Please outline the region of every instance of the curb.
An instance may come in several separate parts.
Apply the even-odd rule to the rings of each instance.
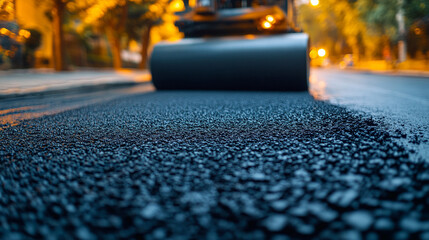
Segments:
[[[42,91],[30,92],[18,93],[4,94],[0,94],[0,100],[14,98],[20,98],[25,97],[36,96],[40,97],[41,96],[65,93],[80,92],[78,93],[104,90],[116,88],[135,86],[138,85],[151,84],[150,80],[146,82],[126,81],[128,82],[122,82],[104,83],[93,85],[75,86],[71,86],[67,88],[49,89]]]
[[[347,69],[338,69],[336,70],[343,71],[348,71],[352,72],[365,74],[380,75],[386,75],[394,77],[406,77],[425,78],[429,78],[429,71],[423,71],[403,70],[381,70],[379,71],[375,70],[357,69],[353,68],[349,68]]]

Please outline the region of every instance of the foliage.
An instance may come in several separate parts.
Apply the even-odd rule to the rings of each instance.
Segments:
[[[168,9],[171,0],[83,0],[70,2],[67,5],[68,9],[76,14],[82,23],[79,28],[81,32],[89,26],[96,32],[106,35],[112,51],[114,67],[119,69],[121,66],[120,51],[131,39],[139,41],[145,46],[142,52],[142,58],[146,58],[147,52],[147,47],[149,40],[151,27],[158,25],[163,23],[163,17],[167,14],[169,14]]]
[[[397,1],[387,0],[359,0],[356,4],[362,18],[366,23],[369,33],[375,35],[382,36],[386,36],[392,41],[396,41],[398,37],[398,28],[397,24],[396,15],[399,9]]]
[[[0,21],[12,21],[14,18],[14,14],[13,1],[11,0],[0,0]]]
[[[423,18],[424,17],[429,15],[429,0],[406,0],[405,3],[405,13],[408,20],[408,25],[412,24],[416,21]]]
[[[403,9],[405,16],[405,25],[407,29],[415,28],[417,22],[424,17],[429,15],[429,0],[321,0],[319,6],[316,7],[305,4],[300,6],[300,10],[299,21],[304,30],[310,34],[313,43],[317,46],[321,46],[329,49],[332,54],[337,55],[347,52],[370,58],[387,54],[385,51],[389,52],[401,37],[398,28],[398,23],[397,14]]]
[[[313,43],[317,46],[322,46],[329,49],[330,53],[337,55],[353,52],[357,58],[361,53],[361,49],[365,47],[373,49],[372,42],[366,40],[366,28],[364,22],[360,20],[359,12],[355,7],[353,2],[346,0],[324,0],[316,7],[308,5],[301,5],[299,11],[299,22],[305,31],[309,33]]]

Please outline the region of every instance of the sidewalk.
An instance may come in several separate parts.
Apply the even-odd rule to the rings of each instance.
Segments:
[[[149,71],[145,70],[130,70],[126,69],[122,70],[81,70],[66,72],[55,72],[49,69],[30,69],[28,70],[12,70],[0,71],[0,99],[4,98],[35,94],[39,94],[77,89],[120,86],[137,84],[150,81],[151,77]]]
[[[393,75],[397,76],[414,77],[429,77],[429,63],[424,60],[408,60],[404,62],[399,64],[394,69],[392,66],[388,65],[386,61],[382,60],[375,60],[371,61],[365,61],[359,62],[356,66],[347,69],[376,74]]]
[[[339,69],[341,68],[333,68],[343,71],[347,71],[359,73],[373,74],[384,75],[394,76],[411,77],[416,77],[429,78],[429,71],[413,70],[376,70],[359,68],[355,68],[351,67],[352,68]]]

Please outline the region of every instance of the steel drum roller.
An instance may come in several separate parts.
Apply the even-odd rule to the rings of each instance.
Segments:
[[[150,61],[150,66],[153,83],[158,90],[177,89],[229,90],[260,90],[283,91],[306,91],[308,87],[308,36],[303,33],[286,33],[272,35],[206,38],[188,38],[175,43],[160,43],[155,46]]]

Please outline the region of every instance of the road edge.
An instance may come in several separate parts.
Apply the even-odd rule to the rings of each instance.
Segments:
[[[0,94],[0,100],[26,97],[33,96],[37,96],[41,97],[41,96],[58,94],[62,93],[79,92],[86,92],[97,91],[115,88],[128,87],[142,84],[142,85],[151,83],[151,81],[142,82],[130,81],[120,82],[106,83],[74,86],[63,88],[53,89],[49,89],[41,91],[30,92],[18,93],[4,94]]]

